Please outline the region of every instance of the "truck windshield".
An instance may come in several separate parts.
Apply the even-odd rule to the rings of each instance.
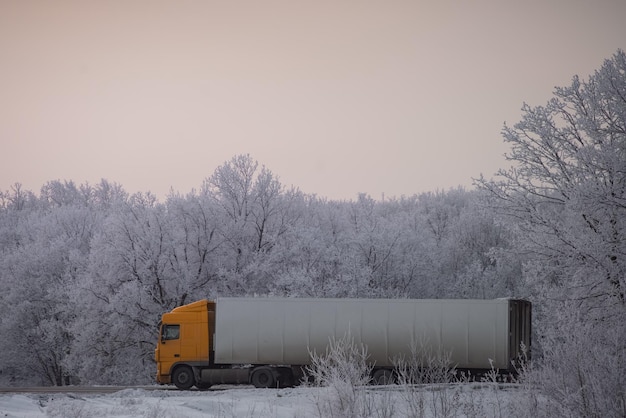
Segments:
[[[162,326],[162,339],[163,341],[170,340],[174,340],[179,338],[180,332],[180,326],[178,325],[172,325],[166,324]]]

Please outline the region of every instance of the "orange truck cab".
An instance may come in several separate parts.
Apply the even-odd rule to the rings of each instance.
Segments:
[[[205,300],[201,300],[196,302],[173,309],[171,312],[163,314],[160,326],[160,337],[155,352],[155,358],[157,365],[157,372],[156,379],[159,384],[166,384],[176,382],[184,387],[189,383],[194,384],[193,367],[208,367],[211,363],[213,329],[214,325],[215,303]]]

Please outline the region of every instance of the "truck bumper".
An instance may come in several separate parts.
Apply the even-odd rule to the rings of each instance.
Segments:
[[[169,375],[164,375],[158,374],[157,373],[156,378],[157,383],[162,384],[170,384],[171,382],[171,376]]]
[[[171,383],[171,375],[167,374],[162,374],[162,370],[161,363],[157,362],[156,382],[160,384],[167,384]]]

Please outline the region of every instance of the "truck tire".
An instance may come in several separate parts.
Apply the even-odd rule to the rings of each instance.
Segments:
[[[267,367],[261,367],[263,368],[258,368],[253,371],[251,377],[251,383],[257,388],[266,388],[275,387],[276,383],[273,371]]]
[[[174,371],[172,375],[172,381],[177,388],[181,390],[188,390],[193,386],[195,382],[194,378],[193,371],[190,366],[178,366]]]

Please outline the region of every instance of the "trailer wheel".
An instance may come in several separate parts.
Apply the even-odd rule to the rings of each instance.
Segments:
[[[178,366],[174,371],[172,375],[172,381],[177,388],[181,390],[187,390],[191,388],[194,384],[194,379],[193,370],[188,366]]]
[[[252,372],[251,383],[257,388],[267,388],[274,387],[276,383],[275,381],[274,374],[270,368],[265,367],[256,369]]]
[[[195,385],[199,390],[208,390],[212,385],[209,383],[201,382],[203,383],[196,382]]]
[[[372,380],[372,385],[387,385],[395,383],[394,380],[394,376],[392,371],[387,369],[378,369],[373,373]]]

